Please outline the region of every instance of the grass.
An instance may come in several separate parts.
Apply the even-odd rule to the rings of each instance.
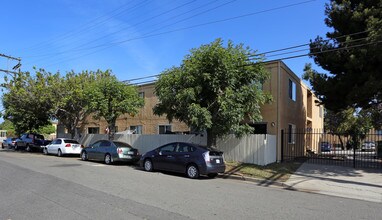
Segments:
[[[302,163],[297,161],[292,162],[275,163],[264,166],[235,162],[226,162],[226,174],[230,174],[235,173],[244,176],[262,179],[275,181],[284,182],[288,180],[291,174],[292,174],[300,167]]]

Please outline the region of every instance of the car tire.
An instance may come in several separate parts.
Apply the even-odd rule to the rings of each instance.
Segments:
[[[218,173],[209,173],[207,176],[210,178],[214,178],[218,176]]]
[[[151,160],[149,159],[145,159],[144,162],[144,170],[148,172],[154,171],[153,170],[153,164]]]
[[[82,151],[81,154],[81,160],[86,161],[88,160],[87,152],[86,151]]]
[[[26,150],[27,152],[31,152],[31,146],[30,148],[29,144],[26,145]]]
[[[44,148],[43,149],[43,153],[44,155],[48,155],[48,151],[46,147]]]
[[[109,165],[112,164],[113,161],[111,155],[110,154],[106,154],[104,158],[104,160],[105,164]]]
[[[192,165],[187,166],[186,173],[187,177],[192,178],[190,179],[195,179],[199,178],[200,173],[199,172],[198,167],[194,164],[190,164]]]
[[[2,149],[4,149],[4,144],[2,144]]]
[[[58,149],[57,155],[58,157],[62,157],[63,155],[61,149]]]

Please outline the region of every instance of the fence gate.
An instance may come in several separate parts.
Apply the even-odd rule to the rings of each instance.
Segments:
[[[322,130],[316,129],[301,130],[297,129],[292,130],[287,129],[281,131],[281,157],[282,161],[300,160],[304,160],[309,163],[314,163],[328,165],[350,166],[356,168],[375,168],[382,169],[382,134],[378,133],[359,134],[355,135],[347,134],[329,133]]]

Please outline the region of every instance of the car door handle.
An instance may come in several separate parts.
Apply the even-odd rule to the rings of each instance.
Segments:
[[[189,155],[184,155],[185,158],[189,158],[191,156]]]
[[[168,155],[167,158],[172,158],[172,156],[170,155]]]

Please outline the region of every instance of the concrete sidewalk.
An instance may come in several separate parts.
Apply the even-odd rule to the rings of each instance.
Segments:
[[[356,169],[347,167],[335,166],[330,166],[318,164],[312,164],[304,163],[290,178],[285,184],[288,187],[299,191],[303,191],[336,196],[363,200],[382,203],[382,170],[372,169],[371,170],[365,169]]]

